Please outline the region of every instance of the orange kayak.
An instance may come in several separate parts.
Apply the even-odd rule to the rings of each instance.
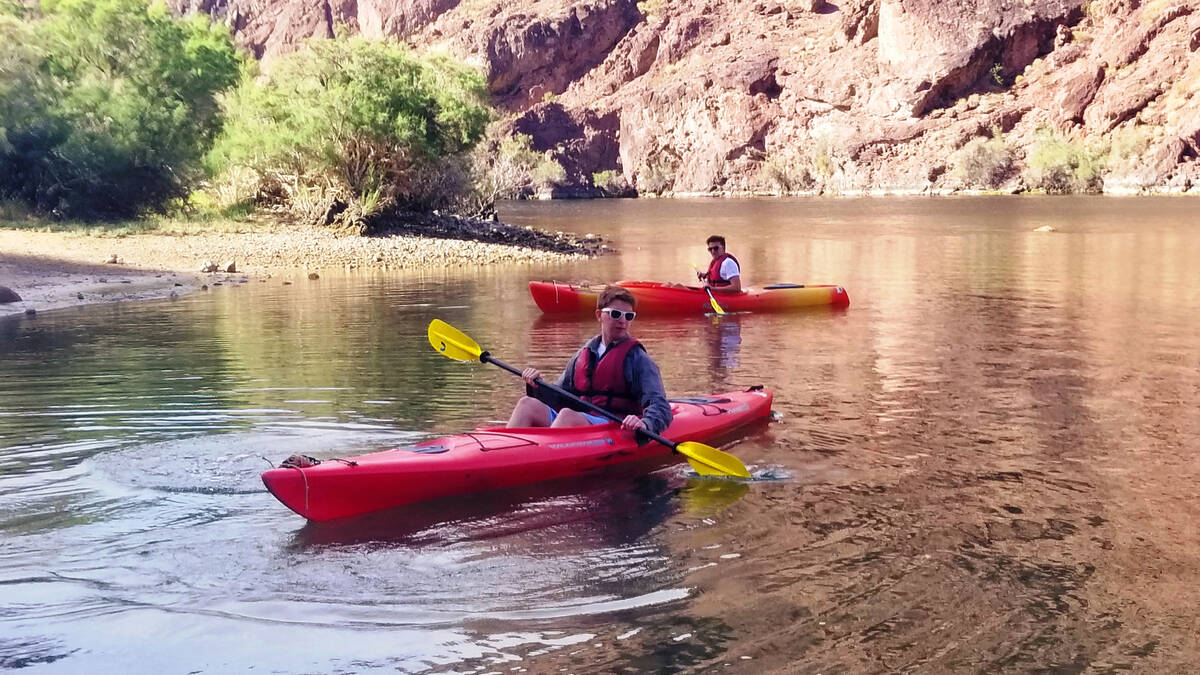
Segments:
[[[775,284],[746,290],[740,293],[718,293],[714,294],[722,309],[727,312],[785,312],[813,306],[845,307],[849,305],[849,298],[845,289],[838,285]],[[636,311],[648,315],[712,313],[708,292],[701,287],[642,281],[620,281],[615,283],[630,291],[637,300]],[[529,286],[532,297],[541,311],[548,314],[589,313],[595,310],[597,297],[606,286],[601,284],[573,284],[551,281],[530,281]]]

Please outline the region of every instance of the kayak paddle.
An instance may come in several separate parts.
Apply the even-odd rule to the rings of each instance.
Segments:
[[[710,303],[714,311],[717,315],[722,316],[726,314],[725,310],[719,305],[714,296],[710,288],[705,285],[705,290],[706,290],[710,299]]]
[[[685,456],[692,467],[701,475],[733,476],[747,478],[752,477],[743,463],[734,456],[702,443],[687,441],[676,443],[641,428],[639,432]],[[448,358],[461,361],[477,361],[493,364],[513,374],[520,376],[522,371],[495,358],[485,351],[470,337],[440,319],[433,319],[428,326],[428,339],[433,348]],[[553,384],[537,378],[536,383],[587,408],[595,413],[620,423],[622,418],[600,407],[590,403]]]
[[[714,311],[718,316],[722,316],[726,314],[725,310],[718,304],[711,290],[708,286],[704,287],[708,294],[710,301],[710,303]],[[695,271],[699,274],[699,269],[693,261],[692,265]]]

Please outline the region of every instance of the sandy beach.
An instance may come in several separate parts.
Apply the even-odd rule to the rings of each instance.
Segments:
[[[207,232],[196,234],[136,234],[117,237],[65,232],[0,229],[0,285],[15,291],[21,300],[0,305],[0,316],[35,313],[85,304],[159,298],[185,294],[217,281],[258,278],[285,272],[364,268],[387,270],[564,260],[583,256],[509,245],[402,235],[370,237],[346,236],[315,228],[279,228],[252,232]],[[222,271],[203,272],[214,267]]]

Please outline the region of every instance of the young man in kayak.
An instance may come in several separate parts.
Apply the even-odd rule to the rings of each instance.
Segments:
[[[712,258],[708,271],[696,273],[702,284],[714,292],[735,293],[742,291],[740,276],[740,266],[736,258],[726,252],[725,238],[720,235],[713,235],[706,240],[707,248]]]
[[[600,325],[600,334],[589,341],[569,362],[556,384],[570,392],[623,418],[621,426],[628,431],[643,429],[660,435],[672,421],[672,415],[658,368],[645,349],[628,331],[636,315],[634,297],[625,288],[610,285],[598,296],[596,318]],[[508,422],[508,427],[566,427],[608,423],[604,417],[571,409],[571,402],[534,383],[542,375],[536,368],[527,368],[521,373],[527,384],[527,395],[519,400]]]

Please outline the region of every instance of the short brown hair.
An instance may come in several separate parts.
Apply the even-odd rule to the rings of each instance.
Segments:
[[[602,309],[608,306],[614,301],[623,301],[629,304],[631,308],[636,308],[636,301],[633,295],[626,289],[622,287],[614,285],[609,285],[600,293],[597,299],[597,309]]]
[[[712,235],[706,240],[706,244],[719,243],[722,247],[726,247],[726,241],[724,237],[720,235]]]

